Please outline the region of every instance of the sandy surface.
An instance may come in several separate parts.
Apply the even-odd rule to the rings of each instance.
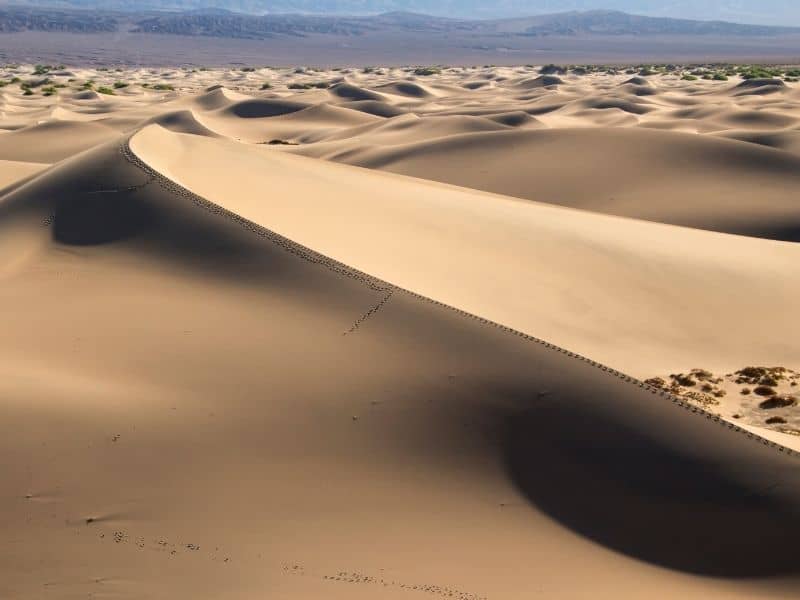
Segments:
[[[36,77],[23,65],[0,75],[38,83],[27,96],[16,82],[0,88],[0,309],[7,317],[0,331],[0,462],[2,466],[0,598],[456,598],[460,600],[554,598],[794,598],[800,588],[794,541],[800,533],[800,484],[797,397],[798,337],[800,90],[796,83],[684,80],[674,74],[637,78],[627,73],[541,78],[535,68],[476,68],[416,77],[400,69],[306,72],[291,70],[56,70]],[[790,370],[743,370],[749,364]]]

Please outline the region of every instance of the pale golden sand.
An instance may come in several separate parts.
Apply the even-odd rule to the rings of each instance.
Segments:
[[[25,97],[16,83],[2,88],[0,148],[0,275],[0,380],[3,489],[0,598],[459,598],[794,598],[800,588],[794,541],[800,531],[800,478],[793,407],[761,408],[742,395],[733,373],[744,365],[799,365],[798,352],[800,92],[796,84],[684,81],[671,74],[632,81],[629,74],[540,79],[534,68],[497,67],[447,71],[419,78],[399,69],[298,73],[293,70],[221,71],[63,71]],[[710,402],[682,401],[629,377],[685,372],[698,365],[713,371],[674,391],[682,395],[709,382]],[[778,410],[787,422],[763,429],[767,410]],[[33,80],[28,66],[1,75]],[[289,90],[304,81],[333,87]],[[792,395],[790,375],[775,390]],[[124,81],[112,96],[96,92]]]

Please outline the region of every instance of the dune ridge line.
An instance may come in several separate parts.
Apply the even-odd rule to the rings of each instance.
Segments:
[[[614,377],[667,399],[672,403],[700,417],[704,417],[732,431],[779,452],[800,458],[800,453],[754,433],[691,404],[672,394],[591,359],[539,338],[385,281],[322,254],[239,215],[194,193],[151,167],[132,150],[130,143],[136,132],[126,137],[121,143],[119,149],[125,160],[145,173],[151,179],[145,184],[156,183],[164,189],[189,200],[198,207],[234,222],[253,233],[272,242],[291,254],[341,275],[358,281],[373,290],[387,293],[382,300],[358,319],[346,333],[352,333],[389,301],[394,293],[403,293],[422,301],[433,304],[457,313],[462,316],[496,328],[588,364]]]

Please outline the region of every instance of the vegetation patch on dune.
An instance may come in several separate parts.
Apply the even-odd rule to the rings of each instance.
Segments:
[[[691,403],[725,418],[758,426],[767,426],[787,434],[800,435],[800,400],[796,392],[800,385],[800,372],[784,367],[748,366],[734,372],[718,376],[707,370],[696,368],[684,373],[677,373],[664,377],[655,377],[645,380],[648,384],[667,391]]]

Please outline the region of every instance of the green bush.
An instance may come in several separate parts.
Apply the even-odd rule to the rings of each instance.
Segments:
[[[120,89],[128,87],[130,85],[126,82],[118,81],[113,84],[114,89]]]
[[[98,87],[96,91],[101,94],[110,95],[115,95],[115,91],[111,88],[106,86],[100,86],[102,87]]]
[[[265,90],[270,89],[273,87],[271,83],[267,82],[264,82],[260,87],[261,90]]]
[[[162,91],[174,91],[175,88],[172,85],[163,83],[159,83],[152,86],[152,89]]]
[[[436,75],[441,73],[441,69],[437,67],[419,67],[414,69],[413,74],[419,76],[427,76]]]

